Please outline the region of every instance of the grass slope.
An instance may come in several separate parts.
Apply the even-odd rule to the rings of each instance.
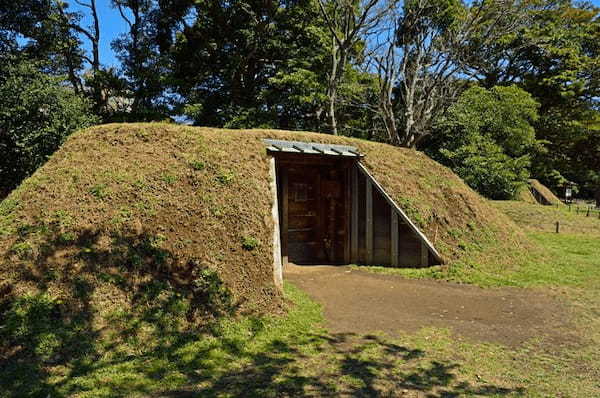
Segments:
[[[96,127],[77,133],[37,172],[3,202],[0,214],[0,248],[3,277],[17,284],[17,293],[32,290],[44,280],[50,284],[65,277],[64,269],[78,274],[87,269],[105,274],[104,278],[130,278],[122,273],[143,273],[141,279],[162,275],[187,289],[199,270],[216,271],[238,306],[265,308],[278,300],[271,279],[271,232],[268,160],[261,138],[291,139],[355,145],[366,154],[365,164],[396,201],[425,232],[449,263],[510,256],[527,239],[511,221],[463,183],[455,174],[418,152],[361,140],[309,133],[255,130],[237,131],[186,127],[163,124],[117,124]]]

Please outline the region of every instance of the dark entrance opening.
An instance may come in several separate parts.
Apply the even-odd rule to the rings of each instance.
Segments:
[[[290,155],[277,156],[278,194],[282,235],[282,253],[284,260],[298,264],[344,264],[349,262],[350,234],[349,226],[350,210],[350,170],[353,160],[304,155],[301,157]]]

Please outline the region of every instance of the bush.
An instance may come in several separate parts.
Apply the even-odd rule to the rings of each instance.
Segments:
[[[0,75],[0,154],[0,195],[7,193],[44,163],[60,146],[68,135],[78,129],[89,126],[97,122],[97,118],[92,115],[89,103],[64,84],[64,79],[40,72],[34,64],[13,59],[4,59]]]
[[[465,91],[458,100],[449,110],[447,115],[437,123],[433,136],[427,151],[430,156],[450,168],[466,181],[469,186],[488,198],[495,199],[512,199],[529,178],[530,158],[528,154],[540,149],[532,124],[537,118],[538,105],[528,93],[512,85],[511,87],[494,87],[488,90],[480,87],[473,87]]]

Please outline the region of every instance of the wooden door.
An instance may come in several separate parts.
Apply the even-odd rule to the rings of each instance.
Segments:
[[[346,170],[342,168],[314,165],[290,165],[287,170],[287,253],[290,261],[299,264],[334,264],[344,262],[347,244],[348,230],[346,190]]]

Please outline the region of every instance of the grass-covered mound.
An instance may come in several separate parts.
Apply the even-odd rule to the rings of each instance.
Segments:
[[[426,234],[447,261],[449,267],[458,262],[482,260],[489,255],[496,257],[510,254],[524,237],[511,221],[463,183],[456,175],[419,152],[361,140],[310,133],[257,130],[239,131],[187,127],[164,124],[114,124],[92,128],[73,135],[48,163],[3,202],[0,214],[0,249],[3,275],[18,295],[41,286],[47,291],[66,278],[85,278],[88,270],[114,284],[131,282],[134,274],[140,283],[164,281],[174,289],[201,291],[210,278],[223,281],[222,290],[228,294],[226,304],[251,309],[269,308],[279,300],[272,279],[270,198],[268,158],[261,138],[272,138],[355,145],[366,155],[363,162],[394,199]],[[58,287],[55,293],[66,294]],[[131,287],[122,289],[130,294]]]
[[[272,279],[272,230],[269,164],[262,138],[273,138],[356,145],[366,155],[364,163],[395,200],[424,231],[448,262],[438,272],[451,277],[454,267],[464,271],[487,262],[509,267],[524,237],[514,223],[468,187],[450,171],[418,152],[360,140],[309,133],[254,130],[234,131],[159,124],[116,124],[96,127],[74,134],[47,163],[0,204],[0,311],[2,315],[0,354],[8,362],[35,358],[40,367],[98,353],[98,341],[156,341],[169,333],[211,324],[208,320],[225,314],[276,312],[282,298]]]
[[[535,179],[530,179],[529,182],[530,187],[534,190],[541,199],[544,205],[558,205],[562,204],[561,200],[548,188],[537,180]]]
[[[529,185],[525,185],[520,188],[517,191],[513,200],[523,202],[530,204],[538,204],[529,187]]]

